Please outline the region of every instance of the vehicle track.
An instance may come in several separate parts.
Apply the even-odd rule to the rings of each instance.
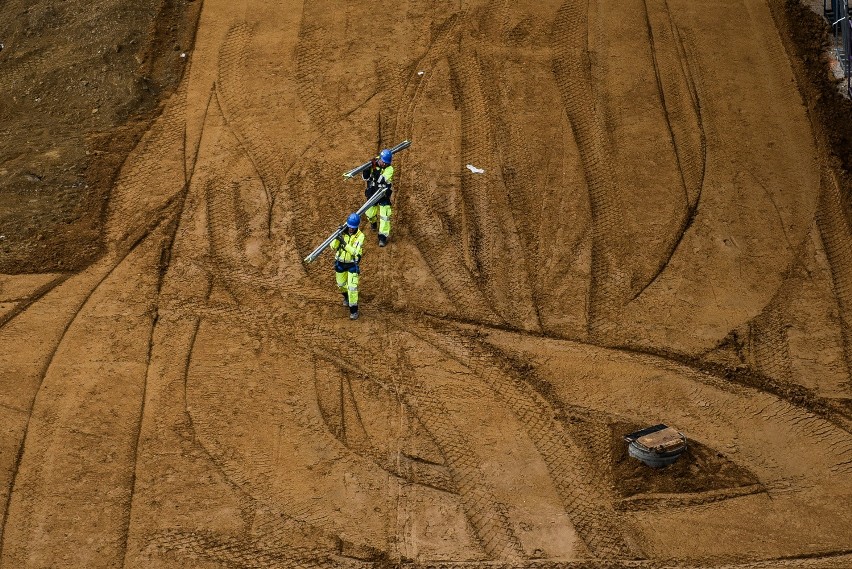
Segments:
[[[465,37],[457,53],[451,53],[448,58],[452,74],[456,77],[461,105],[462,152],[459,170],[463,172],[461,182],[461,194],[471,215],[472,225],[467,229],[472,233],[471,252],[476,264],[475,272],[481,290],[485,291],[493,308],[510,326],[527,330],[540,328],[524,261],[525,251],[519,240],[517,226],[511,214],[506,188],[491,172],[497,169],[496,148],[491,142],[496,134],[490,109],[484,93],[484,81],[474,46]],[[486,170],[486,175],[475,174],[465,169],[466,164],[478,165]]]
[[[795,282],[795,272],[803,269],[804,263],[803,256],[809,252],[807,246],[810,240],[810,235],[799,245],[796,256],[778,290],[763,310],[749,322],[749,331],[748,344],[751,363],[756,371],[783,383],[793,382],[792,364],[787,331],[789,319],[790,304],[793,299]]]
[[[623,252],[622,233],[624,225],[618,189],[611,174],[610,158],[612,154],[604,137],[592,84],[587,41],[588,14],[587,5],[567,0],[560,7],[553,22],[552,41],[554,54],[553,72],[579,151],[588,188],[592,218],[592,253],[588,311],[588,332],[593,341],[606,341],[616,325],[617,309],[625,302],[629,284],[629,276],[621,266]]]
[[[182,81],[175,94],[171,97],[160,115],[126,158],[120,170],[108,204],[105,241],[108,247],[120,248],[123,243],[137,241],[145,235],[144,230],[155,212],[164,210],[186,188],[189,174],[184,157],[188,154],[186,139],[187,81]]]
[[[666,237],[662,252],[651,272],[640,271],[632,292],[631,301],[635,299],[656,280],[666,267],[687,230],[692,224],[699,204],[706,166],[706,143],[696,82],[690,69],[688,56],[679,31],[673,21],[666,0],[645,0],[644,4],[648,38],[660,101],[684,196],[683,210],[677,230]]]
[[[288,336],[296,340],[295,344],[342,370],[346,374],[369,378],[387,389],[398,388],[398,394],[432,436],[445,459],[453,484],[457,488],[468,519],[476,531],[480,544],[489,555],[496,559],[512,559],[525,557],[504,512],[479,475],[476,454],[451,420],[440,399],[419,382],[410,385],[398,376],[406,370],[393,370],[389,373],[378,358],[364,356],[369,352],[355,340],[343,343],[339,340],[340,331],[332,326],[315,321],[308,325],[298,322],[298,315],[281,313],[279,319],[271,320],[268,312],[255,313],[250,307],[258,304],[249,300],[258,293],[249,291],[245,283],[230,280],[230,286],[239,290],[236,296],[246,303],[243,307],[214,305],[203,309],[205,314],[244,321],[252,327],[271,327],[273,332],[270,336],[280,342]],[[227,453],[213,451],[218,460],[229,477],[241,485],[252,485],[252,480],[247,480],[238,465],[228,464]],[[404,340],[398,339],[393,343],[398,344]]]
[[[844,214],[842,200],[836,175],[823,168],[821,179],[821,189],[816,219],[822,239],[831,270],[835,294],[840,312],[840,324],[843,340],[850,393],[852,395],[852,227],[849,226],[848,219]]]
[[[445,465],[429,463],[406,456],[399,448],[394,456],[384,452],[373,443],[363,421],[352,386],[352,380],[335,368],[331,372],[336,381],[321,382],[317,367],[320,362],[314,361],[314,382],[321,414],[329,430],[338,440],[356,453],[368,458],[381,468],[412,483],[419,484],[454,494],[457,490],[452,481],[451,475]],[[352,433],[348,426],[353,423],[358,432]],[[323,370],[327,375],[330,370]],[[352,409],[348,414],[347,407]]]
[[[411,186],[397,199],[400,215],[411,221],[407,225],[409,233],[429,266],[433,275],[463,318],[499,324],[503,321],[480,287],[475,275],[464,261],[464,255],[458,242],[447,237],[439,212],[441,196],[432,192],[426,184],[417,179],[408,180],[403,170],[401,181],[396,183]],[[418,103],[439,62],[447,58],[458,41],[461,28],[467,13],[463,8],[458,12],[450,15],[436,30],[434,39],[426,52],[412,68],[403,88],[396,119],[396,139],[406,139],[411,137]]]
[[[157,270],[168,233],[169,221],[164,221],[153,238],[134,248],[117,261],[110,258],[106,274],[91,271],[98,281],[69,321],[43,373],[38,395],[34,398],[30,414],[36,421],[28,421],[18,455],[10,501],[5,511],[1,553],[3,565],[20,566],[33,563],[35,559],[47,559],[54,563],[68,554],[70,542],[78,561],[90,567],[111,566],[121,555],[121,541],[126,529],[120,522],[111,528],[102,528],[103,519],[120,520],[127,510],[132,483],[131,466],[145,381],[135,376],[144,365],[146,341],[122,345],[111,332],[111,320],[91,318],[93,311],[106,311],[108,294],[127,280],[126,272],[136,273],[148,269],[147,279],[138,283],[142,290],[156,287]],[[153,313],[149,310],[151,290],[138,302],[132,300],[112,315],[123,319],[139,334],[145,334],[145,326],[153,323]],[[77,358],[82,348],[96,361],[108,362],[110,356],[120,353],[136,364],[128,370],[112,369],[108,363],[98,374],[75,376]],[[97,533],[100,556],[94,559],[88,537]],[[56,538],[63,529],[65,538]],[[112,399],[123,402],[117,406]]]
[[[427,329],[415,322],[408,322],[409,330],[416,330],[419,337],[472,369],[493,391],[526,427],[528,433],[548,467],[552,480],[564,502],[566,513],[592,554],[601,557],[631,557],[636,553],[621,533],[615,514],[599,490],[600,469],[587,462],[573,435],[555,418],[556,414],[549,404],[519,375],[506,366],[499,356],[482,343],[442,323],[433,320]]]
[[[217,535],[210,532],[195,532],[173,530],[163,532],[152,539],[152,543],[158,548],[182,557],[215,562],[240,569],[277,569],[281,568],[308,569],[345,569],[370,569],[374,564],[366,562],[357,562],[351,559],[342,559],[325,552],[279,545],[260,544],[250,540]]]
[[[436,441],[446,459],[454,487],[458,488],[469,519],[476,529],[485,551],[498,558],[522,556],[520,546],[499,506],[476,474],[477,470],[475,455],[461,435],[446,419],[447,414],[440,402],[423,387],[418,386],[413,396],[418,406],[418,416]],[[236,251],[238,247],[234,235],[237,226],[230,197],[216,194],[207,183],[207,215],[213,261],[235,299],[245,307],[270,305],[270,298],[261,299],[246,283],[258,282],[251,268],[244,265]],[[288,322],[283,329],[274,330],[280,338],[296,335],[304,349],[337,365],[341,365],[341,361],[361,361],[368,369],[358,375],[373,378],[385,377],[382,384],[393,385],[381,363],[381,354],[376,354],[375,358],[363,357],[371,352],[354,346],[342,351],[337,332],[317,322],[299,322],[298,314],[288,314],[297,322]],[[210,455],[220,462],[222,470],[244,487],[251,488],[255,484],[254,479],[245,477],[239,463],[234,463],[223,449],[207,448]],[[273,472],[272,465],[257,464],[261,471]],[[207,432],[209,440],[215,440],[215,430]],[[303,520],[316,524],[321,518],[309,518]],[[308,330],[305,336],[300,337],[300,330]],[[238,311],[239,307],[234,306],[229,311]],[[350,370],[351,364],[342,369]]]
[[[248,46],[254,34],[252,27],[243,22],[232,27],[228,32],[219,54],[216,99],[222,113],[255,169],[262,183],[266,199],[266,223],[267,237],[271,237],[272,229],[272,214],[274,203],[282,190],[282,179],[280,167],[283,161],[281,156],[274,150],[274,146],[263,131],[254,122],[245,105],[247,96],[243,74],[246,67]]]

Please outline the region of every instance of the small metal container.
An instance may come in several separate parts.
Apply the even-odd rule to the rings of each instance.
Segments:
[[[625,435],[624,439],[628,444],[628,454],[653,468],[660,468],[674,463],[687,448],[686,437],[678,431],[664,424],[659,424]]]

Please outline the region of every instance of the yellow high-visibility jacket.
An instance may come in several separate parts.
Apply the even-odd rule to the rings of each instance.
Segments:
[[[363,253],[363,245],[365,237],[360,228],[355,234],[351,235],[344,231],[336,240],[332,241],[330,246],[335,252],[335,260],[340,263],[347,264],[355,263],[359,261]]]

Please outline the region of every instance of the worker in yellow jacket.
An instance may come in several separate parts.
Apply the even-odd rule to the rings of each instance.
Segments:
[[[391,164],[393,153],[388,149],[383,149],[378,156],[371,161],[371,166],[362,172],[362,176],[366,183],[365,195],[368,199],[383,188],[386,192],[376,205],[369,208],[365,212],[370,222],[371,229],[378,232],[378,245],[384,248],[390,235],[392,210],[391,199],[394,168]]]
[[[360,217],[357,213],[353,213],[348,216],[343,232],[329,245],[335,252],[335,268],[336,284],[343,297],[343,305],[349,307],[350,319],[354,320],[358,318],[358,289],[360,269],[359,264],[363,252],[364,234],[359,229]]]

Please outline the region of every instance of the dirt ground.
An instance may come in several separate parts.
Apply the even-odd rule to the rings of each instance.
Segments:
[[[852,565],[852,123],[825,66],[823,23],[795,1],[738,0],[697,4],[683,0],[402,2],[195,0],[64,2],[0,0],[0,116],[0,568],[77,568],[472,567],[842,569]],[[414,143],[395,157],[393,236],[383,250],[367,225],[359,320],[350,322],[334,285],[329,252],[309,266],[301,260],[363,201],[363,185],[340,174],[405,138]],[[662,421],[687,435],[689,450],[673,465],[656,471],[627,456],[623,434]]]

